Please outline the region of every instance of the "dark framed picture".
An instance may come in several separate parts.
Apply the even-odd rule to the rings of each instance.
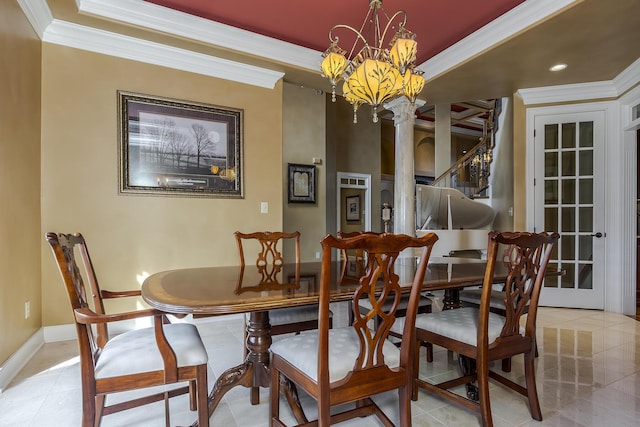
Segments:
[[[316,203],[316,167],[313,165],[296,164],[288,163],[288,203]]]
[[[346,221],[360,221],[360,198],[359,194],[354,196],[350,196],[346,197]]]
[[[119,166],[120,184],[119,189],[121,193],[239,198],[243,198],[243,110],[126,92],[118,90],[120,140],[119,147],[120,162]]]

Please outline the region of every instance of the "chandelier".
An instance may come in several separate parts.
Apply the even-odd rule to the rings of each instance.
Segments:
[[[328,78],[332,86],[332,102],[336,100],[335,89],[340,80],[344,80],[342,88],[345,99],[352,104],[354,111],[354,123],[357,123],[357,108],[366,103],[373,107],[373,123],[378,121],[377,108],[385,102],[403,95],[413,103],[424,86],[423,71],[415,69],[417,46],[414,34],[405,28],[407,16],[405,11],[397,11],[389,18],[382,7],[382,0],[369,0],[369,9],[360,30],[345,24],[337,24],[329,30],[330,47],[323,53],[323,60],[321,66],[323,76]],[[341,30],[348,30],[355,39],[349,53],[338,46],[339,38],[336,34]],[[386,18],[387,22],[381,30],[380,14]],[[394,35],[388,40],[389,30],[395,31]],[[386,40],[388,47],[384,47]]]

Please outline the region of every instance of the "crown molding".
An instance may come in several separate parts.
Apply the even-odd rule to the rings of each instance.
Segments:
[[[321,52],[250,32],[237,28],[140,0],[76,0],[80,12],[170,34],[237,51],[314,71],[320,69]]]
[[[35,31],[41,40],[43,39],[46,28],[53,21],[53,16],[47,4],[46,0],[18,0],[18,3]]]
[[[624,70],[617,76],[613,79],[613,83],[617,89],[620,94],[623,94],[629,90],[640,82],[640,56],[637,60]]]
[[[517,92],[522,98],[525,105],[543,104],[605,99],[618,98],[640,82],[640,59],[638,59],[612,80],[586,83],[519,89]]]
[[[618,92],[611,81],[602,81],[600,82],[594,82],[553,86],[519,89],[517,92],[522,98],[525,105],[542,104],[564,102],[613,98],[618,97]]]
[[[451,69],[491,48],[495,47],[504,41],[566,8],[572,6],[584,0],[537,0],[535,1],[526,1],[476,31],[418,66],[417,68],[424,71],[424,77],[427,82]]]
[[[191,72],[266,88],[273,89],[278,80],[283,77],[284,73],[227,60],[144,40],[54,19],[47,27],[44,33],[43,41],[98,53]]]
[[[284,77],[284,73],[189,51],[114,33],[96,29],[60,20],[54,19],[46,0],[18,0],[20,7],[41,40],[52,43],[113,56],[196,73],[266,88],[273,89],[278,81]],[[144,5],[144,2],[134,2]]]

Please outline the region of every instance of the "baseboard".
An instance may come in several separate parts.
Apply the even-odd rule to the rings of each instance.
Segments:
[[[2,365],[0,365],[0,393],[2,393],[20,371],[45,343],[44,334],[42,327],[35,333]]]
[[[44,341],[46,343],[50,343],[63,341],[74,340],[77,338],[76,332],[74,324],[68,324],[64,325],[47,326],[43,327]]]

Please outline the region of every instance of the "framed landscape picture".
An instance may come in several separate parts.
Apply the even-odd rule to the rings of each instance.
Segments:
[[[350,196],[346,197],[346,221],[360,221],[360,198],[359,194],[354,196]]]
[[[243,198],[243,110],[118,91],[119,111],[120,193]]]

